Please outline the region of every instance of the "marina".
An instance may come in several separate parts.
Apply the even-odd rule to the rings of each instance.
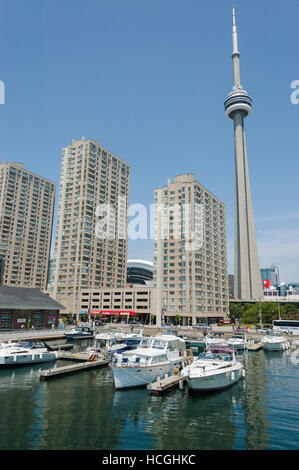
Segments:
[[[262,334],[251,332],[246,333],[246,350],[233,348],[228,344],[236,332],[225,329],[208,333],[209,345],[204,334],[190,330],[165,331],[161,329],[144,328],[139,344],[133,332],[124,330],[118,335],[113,327],[101,329],[102,338],[118,337],[120,342],[129,336],[134,339],[135,345],[130,344],[125,352],[109,354],[109,348],[95,348],[96,338],[91,338],[51,340],[44,344],[55,354],[55,362],[11,366],[0,370],[0,397],[3,413],[0,417],[0,449],[75,449],[123,450],[134,449],[188,450],[197,449],[296,449],[299,439],[297,402],[299,375],[297,355],[299,336],[282,335],[292,345],[289,349],[277,351],[263,350]],[[158,362],[159,375],[143,374],[143,383],[122,387],[116,385],[113,369],[118,361],[122,368],[139,370],[141,364],[136,362],[138,351],[148,357],[162,359],[171,343],[181,346],[178,351],[171,345],[173,365],[164,369]],[[14,421],[7,422],[6,413],[12,406],[20,409]],[[76,409],[76,428],[81,430],[79,434],[73,432],[72,416]],[[5,342],[2,337],[1,346],[12,347],[18,342]],[[224,358],[229,352],[233,353],[233,358]],[[14,437],[13,443],[7,439],[11,433]],[[150,364],[145,370],[153,369]]]
[[[160,388],[155,391],[150,387],[116,391],[114,385],[112,371],[105,365],[82,369],[77,373],[59,374],[63,367],[83,366],[84,362],[67,363],[63,355],[71,354],[62,350],[56,364],[41,364],[0,370],[0,397],[2,408],[0,419],[0,445],[1,449],[150,449],[271,449],[297,449],[299,435],[298,426],[299,414],[297,405],[299,372],[297,364],[293,363],[290,351],[267,351],[259,350],[253,353],[239,352],[237,357],[242,359],[246,374],[238,383],[222,391],[200,395],[191,393],[186,382],[180,387],[181,375],[169,376],[160,380]],[[74,343],[74,354],[80,356],[80,349],[85,350],[90,340],[82,340],[82,344]],[[57,368],[59,380],[39,379]],[[13,420],[6,419],[12,408],[17,411]],[[80,432],[74,432],[74,410],[76,427]]]

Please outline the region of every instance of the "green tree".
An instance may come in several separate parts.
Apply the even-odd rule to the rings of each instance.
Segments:
[[[178,313],[175,317],[175,321],[177,325],[178,324],[179,326],[181,319],[181,317]]]
[[[259,304],[257,303],[255,304],[248,304],[245,308],[240,321],[244,324],[258,324],[259,322]]]
[[[290,319],[298,319],[299,317],[299,313],[298,309],[295,305],[291,304],[285,304],[287,305],[280,306],[280,307],[281,318]]]
[[[231,320],[240,319],[242,316],[244,312],[244,306],[242,303],[238,303],[230,302],[229,307],[229,317]]]

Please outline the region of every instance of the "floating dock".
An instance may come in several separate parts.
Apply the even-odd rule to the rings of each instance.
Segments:
[[[72,353],[68,352],[58,351],[57,355],[57,359],[60,360],[78,361],[81,362],[87,362],[89,358],[91,355],[91,353],[82,352]]]
[[[169,376],[159,380],[157,382],[148,384],[147,387],[148,390],[155,394],[161,393],[165,391],[170,390],[174,388],[180,384],[180,381],[182,385],[185,379],[185,378],[179,374]]]
[[[96,360],[88,362],[84,362],[79,364],[75,364],[62,367],[59,367],[45,371],[40,375],[40,380],[45,380],[56,377],[63,376],[69,374],[91,369],[108,365],[109,361],[108,359],[99,359],[101,360]]]
[[[254,343],[247,346],[248,351],[257,351],[261,349],[262,349],[263,343],[261,342],[257,343]]]

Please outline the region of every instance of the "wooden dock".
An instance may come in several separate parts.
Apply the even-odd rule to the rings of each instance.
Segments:
[[[247,346],[248,351],[257,351],[261,349],[262,349],[262,347],[263,343],[261,342],[257,343],[254,343]]]
[[[174,388],[179,385],[179,384],[184,382],[185,378],[179,374],[175,374],[165,378],[157,381],[158,382],[148,384],[147,387],[148,390],[155,394],[158,394],[168,390],[170,390]]]
[[[109,361],[108,359],[100,359],[102,360],[97,360],[89,362],[84,362],[79,364],[75,364],[62,367],[59,367],[45,371],[40,375],[40,380],[45,380],[56,377],[63,376],[70,374],[87,370],[108,365]]]
[[[87,362],[91,354],[92,353],[81,352],[75,353],[59,351],[57,353],[57,359],[62,360],[66,360],[80,362]]]

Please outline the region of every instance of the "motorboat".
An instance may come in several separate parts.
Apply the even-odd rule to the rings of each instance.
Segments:
[[[100,352],[110,355],[108,356],[112,356],[116,353],[119,353],[128,349],[126,342],[122,341],[120,337],[115,334],[115,332],[111,332],[107,331],[107,332],[98,333],[95,337],[95,342],[93,346],[87,348],[86,352]]]
[[[67,339],[89,339],[94,337],[94,333],[92,329],[90,327],[86,326],[78,326],[67,331],[66,330],[64,334]]]
[[[221,390],[233,385],[242,377],[245,376],[245,370],[243,364],[235,359],[236,349],[228,346],[212,346],[207,352],[199,355],[192,364],[187,366],[182,369],[181,373],[186,379],[189,388],[194,391],[199,392],[207,392]]]
[[[247,346],[247,338],[245,333],[235,333],[232,337],[227,340],[228,345],[239,350],[245,350]]]
[[[126,333],[122,332],[116,332],[115,335],[117,339],[121,342],[127,343],[126,344],[128,349],[135,349],[140,343],[143,337],[143,330],[139,330],[141,331],[139,333],[135,332]]]
[[[57,352],[52,350],[47,346],[43,343],[35,341],[20,341],[13,343],[9,343],[5,346],[3,344],[0,350],[0,367],[5,366],[11,366],[31,364],[48,362],[57,360]]]
[[[206,344],[204,340],[203,339],[201,340],[185,337],[183,337],[184,341],[185,341],[186,347],[187,350],[191,350],[193,356],[197,356],[201,353],[206,349]]]
[[[224,338],[222,333],[218,332],[210,335],[208,335],[205,337],[206,349],[209,349],[210,347],[217,346],[228,346],[228,343]]]
[[[269,331],[265,336],[261,338],[262,346],[263,350],[270,351],[279,351],[286,350],[290,348],[290,345],[286,337],[284,337],[283,333],[278,331]]]
[[[168,335],[158,335],[150,338],[144,338],[137,349],[123,352],[122,354],[116,354],[110,366],[112,370],[116,389],[121,389],[145,386],[156,381],[158,377],[163,378],[167,375],[172,375],[175,368],[179,367],[181,363],[185,358],[186,354],[185,344],[184,340],[176,336]]]

